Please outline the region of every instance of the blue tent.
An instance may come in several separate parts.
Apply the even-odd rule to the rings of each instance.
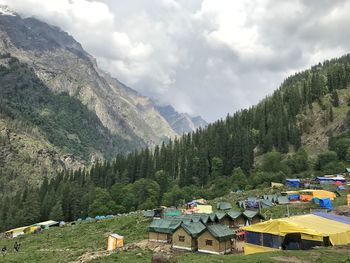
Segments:
[[[286,196],[288,196],[288,200],[291,201],[296,201],[300,200],[300,195],[297,193],[291,193]]]
[[[300,186],[300,179],[286,179],[286,185],[290,187],[292,187],[299,188]]]
[[[327,208],[328,210],[332,210],[333,208],[332,209],[332,204],[330,198],[319,198],[319,201],[320,207]]]

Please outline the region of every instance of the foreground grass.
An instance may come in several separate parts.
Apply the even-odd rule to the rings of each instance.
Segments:
[[[261,263],[280,262],[301,262],[305,263],[310,262],[324,263],[329,262],[346,263],[350,263],[350,247],[344,247],[342,248],[318,248],[306,251],[284,251],[269,253],[263,253],[248,255],[239,254],[221,255],[220,256],[197,253],[187,253],[189,252],[179,253],[173,257],[172,262],[183,263],[196,263],[200,262],[220,263],[243,262]],[[92,263],[100,263],[123,262],[138,263],[151,262],[152,253],[148,251],[140,251],[136,250],[136,251],[121,252],[113,254],[110,256],[90,261]]]
[[[67,226],[63,228],[52,228],[41,233],[28,235],[8,240],[1,239],[0,244],[1,249],[5,244],[10,252],[4,257],[0,257],[0,262],[24,262],[28,263],[33,262],[43,262],[47,263],[60,262],[68,262],[76,260],[83,254],[87,252],[101,250],[105,249],[106,243],[106,236],[110,233],[117,233],[124,236],[126,244],[147,238],[147,234],[146,229],[150,221],[141,216],[134,215],[130,216],[124,216],[98,221],[83,222],[77,225]],[[20,253],[16,254],[12,251],[15,240],[21,242],[21,249]]]

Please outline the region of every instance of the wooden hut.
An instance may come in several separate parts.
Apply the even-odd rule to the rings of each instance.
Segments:
[[[246,224],[244,225],[248,225],[255,224],[261,222],[264,218],[258,211],[246,210],[243,213],[243,215],[246,219]]]
[[[198,251],[200,252],[214,254],[223,254],[230,253],[232,249],[232,242],[231,240],[234,236],[233,230],[228,227],[229,226],[223,225],[218,224],[216,225],[209,225],[206,230],[201,233],[198,237]]]
[[[229,218],[229,226],[232,228],[238,228],[245,225],[245,218],[242,212],[236,211],[228,211],[227,214]]]
[[[149,241],[165,243],[171,243],[172,241],[172,236],[176,229],[181,226],[181,221],[172,219],[173,220],[165,219],[154,219],[151,223],[148,228],[148,239]]]
[[[197,241],[198,235],[200,235],[206,228],[207,227],[200,222],[191,222],[189,223],[184,223],[174,232],[173,237],[173,248],[186,250],[195,251],[198,249],[198,239]]]

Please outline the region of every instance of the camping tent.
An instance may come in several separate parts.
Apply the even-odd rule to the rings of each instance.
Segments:
[[[286,179],[286,186],[290,187],[294,187],[296,188],[300,187],[300,179]]]
[[[316,212],[312,214],[329,219],[339,222],[344,223],[350,225],[350,218],[345,216],[336,215],[331,213],[317,212]]]
[[[324,190],[317,190],[312,189],[308,190],[303,190],[299,191],[300,195],[300,200],[303,201],[311,201],[313,197],[322,198],[330,198],[330,200],[334,200],[336,196],[337,195],[333,192],[328,191]]]
[[[333,208],[332,209],[332,204],[330,198],[320,198],[319,200],[319,204],[321,208],[327,208],[328,210],[332,210]]]
[[[231,204],[227,202],[221,202],[217,203],[217,209],[220,210],[228,210],[232,208]]]
[[[260,202],[261,209],[262,208],[269,208],[273,207],[273,205],[272,201],[268,200],[261,199]]]
[[[271,188],[282,188],[285,186],[283,184],[279,183],[271,182]]]
[[[337,185],[345,183],[345,181],[346,181],[344,177],[340,176],[332,177],[322,177],[320,176],[316,178],[316,181],[320,183],[321,184],[337,184]]]
[[[288,204],[289,202],[289,201],[288,197],[284,196],[278,196],[277,199],[277,203],[280,204]]]
[[[309,215],[294,216],[286,218],[274,219],[241,228],[246,232],[247,243],[245,245],[245,254],[262,252],[274,250],[282,247],[288,237],[298,235],[300,240],[298,241],[301,248],[309,248],[316,245],[325,245],[325,241],[329,240],[330,245],[343,245],[350,244],[350,229],[348,224],[313,214],[307,214]]]

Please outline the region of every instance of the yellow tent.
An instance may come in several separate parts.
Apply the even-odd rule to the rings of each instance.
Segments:
[[[197,205],[194,210],[194,213],[203,213],[210,214],[214,211],[213,210],[211,205]]]
[[[24,232],[25,234],[29,234],[33,233],[37,230],[41,228],[38,226],[30,226],[26,228],[25,227]]]
[[[124,237],[117,234],[111,234],[108,236],[107,243],[107,251],[113,251],[124,246]]]
[[[6,231],[5,233],[5,237],[9,238],[13,238],[19,236],[19,235],[23,235],[25,234],[25,230],[30,227],[28,226],[23,226],[25,227],[20,227]]]
[[[307,240],[323,242],[323,237],[328,237],[332,245],[343,245],[350,244],[350,225],[312,214],[296,216],[286,218],[274,219],[241,228],[245,231],[266,234],[270,234],[282,237],[288,234],[296,233],[300,233],[302,240]],[[255,244],[247,244],[247,250],[244,254],[263,252],[272,248],[268,246],[261,246],[257,249]]]
[[[280,183],[271,182],[271,188],[280,188],[284,187],[284,185]]]
[[[299,191],[300,195],[300,200],[305,201],[311,201],[313,197],[320,198],[329,198],[332,200],[334,200],[336,196],[337,195],[333,192],[328,191],[324,190],[308,189],[307,190],[303,190]]]

